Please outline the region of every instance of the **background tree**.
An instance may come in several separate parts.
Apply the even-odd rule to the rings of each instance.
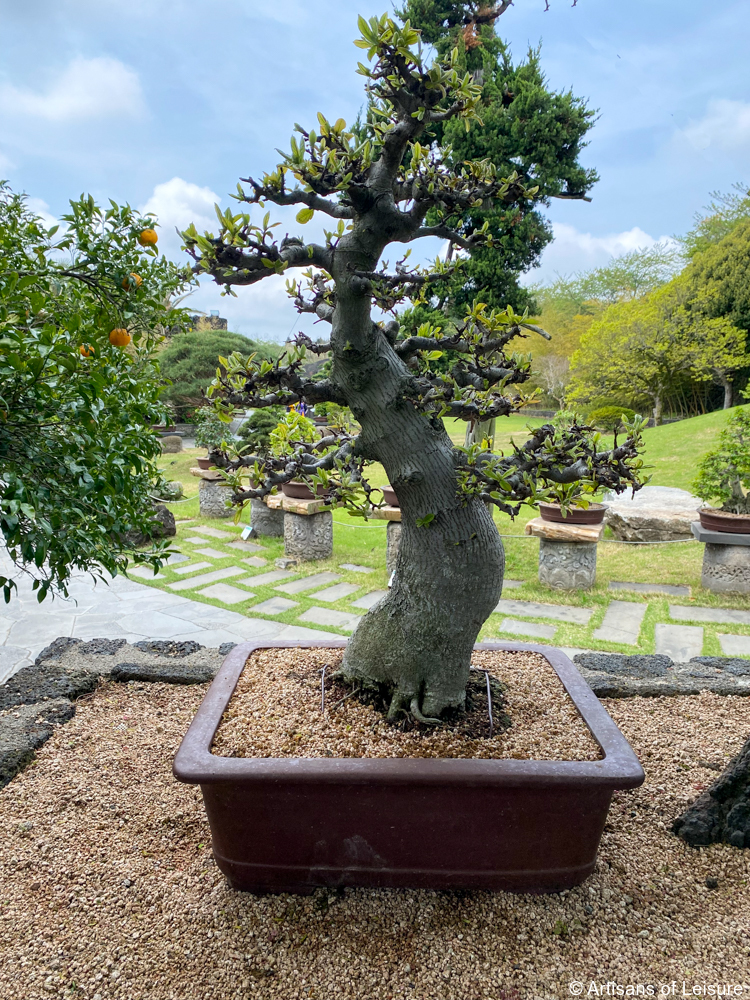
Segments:
[[[236,350],[244,354],[257,353],[263,357],[273,357],[279,353],[278,347],[265,343],[261,344],[239,334],[225,331],[203,330],[187,330],[171,337],[159,354],[160,369],[170,382],[164,390],[163,398],[171,404],[177,421],[185,421],[195,409],[205,404],[205,391],[215,377],[220,356],[227,356]]]
[[[166,300],[190,281],[190,274],[156,254],[154,221],[113,203],[104,212],[88,197],[72,202],[62,230],[46,227],[19,196],[0,183],[0,525],[10,559],[33,575],[40,601],[53,588],[64,592],[73,570],[108,571],[113,575],[125,568],[129,558],[160,567],[159,544],[151,552],[131,554],[123,538],[128,531],[153,535],[153,508],[149,498],[161,442],[150,426],[164,419],[159,371],[151,356],[159,323],[165,322]],[[16,583],[0,576],[7,602]],[[170,325],[179,322],[179,314],[170,312]]]
[[[541,68],[540,49],[529,49],[526,58],[515,64],[508,46],[496,34],[495,25],[508,3],[440,2],[429,0],[408,0],[399,14],[421,31],[423,41],[433,44],[441,58],[455,50],[459,72],[468,71],[481,87],[476,120],[469,122],[453,118],[429,124],[421,141],[432,140],[455,166],[466,160],[489,159],[502,177],[516,171],[529,196],[511,204],[486,201],[478,205],[458,206],[441,220],[464,237],[487,223],[492,245],[475,247],[461,269],[434,284],[431,302],[456,319],[477,299],[496,309],[511,305],[520,312],[535,305],[528,289],[519,284],[519,276],[538,264],[542,252],[552,238],[552,227],[539,209],[557,197],[584,199],[598,178],[595,170],[584,168],[579,161],[585,135],[594,123],[595,113],[569,91],[561,93],[550,90]],[[404,326],[412,332],[423,318],[406,314]],[[462,251],[452,244],[449,253]]]
[[[514,412],[523,400],[531,362],[508,347],[529,325],[511,309],[501,313],[476,303],[453,335],[425,324],[414,336],[402,335],[397,322],[375,323],[372,306],[392,308],[446,274],[446,263],[409,270],[402,257],[390,271],[379,264],[389,244],[409,245],[423,236],[447,239],[468,252],[487,243],[488,229],[467,233],[452,229],[447,224],[481,201],[527,208],[535,195],[517,173],[502,174],[489,159],[456,164],[443,148],[421,142],[430,126],[457,119],[474,121],[482,95],[469,74],[458,71],[460,53],[453,49],[447,61],[426,65],[418,49],[419,33],[386,17],[359,20],[361,38],[355,43],[366,51],[370,65],[359,64],[373,102],[366,136],[355,135],[341,118],[333,124],[320,115],[314,131],[300,127],[280,165],[258,181],[246,178],[236,197],[249,204],[301,205],[297,219],[301,226],[318,211],[334,221],[324,243],[306,242],[297,235],[275,240],[268,212],[256,224],[248,212],[223,212],[218,234],[200,234],[191,226],[183,235],[199,271],[213,276],[227,290],[257,282],[272,274],[302,270],[304,277],[288,284],[297,308],[331,324],[330,344],[315,345],[305,335],[275,363],[234,356],[210,390],[228,419],[236,406],[331,402],[348,406],[362,428],[356,439],[344,432],[312,442],[291,441],[284,456],[242,456],[225,467],[237,504],[268,495],[283,482],[299,477],[333,489],[333,499],[365,513],[370,490],[362,471],[367,462],[381,462],[398,494],[402,513],[402,540],[393,584],[387,595],[363,617],[346,648],[341,673],[352,682],[376,688],[389,697],[391,719],[405,711],[423,722],[463,705],[472,649],[480,628],[495,606],[502,590],[503,547],[487,504],[509,513],[550,494],[546,484],[582,481],[595,488],[638,486],[637,432],[609,452],[596,452],[596,441],[575,425],[557,435],[550,425],[537,430],[526,444],[506,456],[454,448],[440,417],[482,421]],[[330,377],[306,379],[303,366],[307,351],[332,353]],[[447,373],[430,368],[447,348],[460,357]]]
[[[685,235],[677,238],[686,257],[691,259],[728,235],[739,223],[750,219],[750,193],[746,185],[737,182],[729,193],[711,192],[712,201],[705,209],[705,214],[696,214],[694,227]]]

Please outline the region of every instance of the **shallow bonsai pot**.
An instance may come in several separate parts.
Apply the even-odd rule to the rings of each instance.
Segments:
[[[381,488],[385,502],[390,506],[399,507],[399,502],[394,489],[390,486],[383,486]]]
[[[572,524],[599,524],[603,522],[607,506],[597,503],[590,503],[588,508],[572,507],[564,514],[559,504],[539,503],[539,509],[542,520]]]
[[[293,481],[281,484],[281,488],[284,495],[292,499],[305,500],[312,500],[316,499],[316,495],[312,491],[304,482],[291,480]],[[329,495],[329,491],[318,485],[317,490],[317,498],[323,498]]]
[[[750,515],[739,515],[717,509],[707,508],[698,510],[701,526],[706,529],[720,532],[750,534]]]
[[[179,781],[200,785],[211,830],[214,859],[233,888],[257,893],[284,892],[308,894],[322,886],[348,886],[505,891],[532,893],[556,892],[577,885],[592,873],[613,790],[639,787],[645,775],[630,746],[569,659],[556,648],[520,643],[482,643],[478,650],[538,651],[550,662],[605,756],[590,762],[504,759],[346,758],[221,758],[210,753],[211,742],[249,655],[256,649],[272,647],[343,647],[347,642],[333,638],[314,642],[274,641],[241,643],[229,653],[205,697],[176,755],[172,772]]]
[[[198,468],[205,470],[211,469],[212,462],[209,457],[199,457],[197,460]]]

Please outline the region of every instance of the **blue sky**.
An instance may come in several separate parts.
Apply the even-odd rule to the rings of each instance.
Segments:
[[[69,198],[84,191],[158,212],[163,226],[160,246],[179,257],[175,225],[211,226],[214,200],[226,207],[238,178],[276,166],[275,147],[286,147],[295,121],[310,125],[318,112],[352,121],[362,103],[362,79],[354,72],[361,52],[353,47],[357,12],[369,16],[390,8],[389,0],[286,0],[274,4],[255,0],[0,0],[0,175],[32,197],[34,206],[54,216],[64,211]],[[557,236],[531,281],[604,263],[610,256],[686,230],[714,190],[728,191],[736,180],[750,185],[750,77],[747,68],[750,8],[746,0],[631,0],[627,3],[604,0],[554,0],[546,13],[544,0],[517,0],[498,23],[516,56],[542,41],[542,62],[551,85],[586,98],[601,114],[582,158],[601,173],[590,204],[554,201],[548,211]],[[237,331],[282,341],[291,330],[305,327],[285,298],[281,282],[273,279],[227,300],[208,284],[191,299],[197,309],[219,309]],[[289,210],[277,212],[282,231],[298,229]],[[440,247],[424,245],[424,254],[434,254]]]

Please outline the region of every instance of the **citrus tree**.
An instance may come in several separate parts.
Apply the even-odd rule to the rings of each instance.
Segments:
[[[154,220],[113,203],[104,211],[86,196],[73,202],[60,227],[48,228],[28,207],[23,197],[0,183],[0,526],[8,553],[17,566],[31,574],[40,601],[53,589],[65,593],[73,570],[116,573],[126,567],[129,558],[159,567],[163,543],[146,552],[129,554],[124,535],[130,531],[153,535],[153,506],[149,498],[161,445],[151,426],[166,419],[159,398],[163,382],[151,355],[159,324],[164,322],[170,295],[190,282],[190,273],[157,255]],[[10,599],[15,582],[0,576],[6,602]],[[171,311],[170,324],[180,319]]]
[[[439,260],[431,267],[409,267],[408,246],[425,236],[448,240],[469,253],[492,239],[486,226],[462,233],[448,223],[464,209],[486,203],[528,205],[536,192],[520,174],[503,174],[488,160],[456,160],[447,146],[429,139],[429,126],[454,120],[477,121],[480,90],[469,73],[458,70],[458,49],[429,65],[423,59],[417,30],[386,16],[359,21],[361,37],[354,43],[366,52],[369,65],[359,64],[372,106],[366,135],[319,115],[314,130],[300,127],[280,165],[258,180],[247,178],[238,186],[237,199],[252,206],[300,205],[297,221],[303,227],[317,212],[333,221],[320,244],[297,235],[276,239],[268,211],[254,222],[249,211],[221,211],[219,232],[199,234],[193,226],[182,234],[198,272],[210,275],[229,292],[276,274],[300,272],[287,286],[297,309],[330,324],[330,342],[317,344],[300,334],[294,347],[274,362],[234,355],[222,361],[226,371],[209,390],[227,419],[235,407],[328,402],[348,406],[361,429],[355,437],[344,431],[312,441],[287,439],[286,455],[243,455],[226,465],[237,505],[273,492],[281,483],[298,477],[333,488],[333,499],[365,515],[373,493],[363,473],[367,462],[381,462],[398,494],[402,513],[402,537],[396,572],[387,596],[363,617],[346,648],[341,673],[352,682],[377,687],[390,698],[390,718],[404,711],[424,722],[463,705],[473,643],[502,591],[504,552],[491,512],[492,505],[509,514],[548,495],[549,484],[581,481],[618,490],[638,484],[637,431],[609,451],[597,451],[598,438],[577,425],[556,434],[551,425],[535,430],[529,441],[506,456],[452,446],[441,417],[480,421],[513,413],[524,400],[523,383],[529,378],[530,358],[511,349],[514,339],[535,330],[522,315],[474,302],[451,334],[427,323],[409,337],[386,314],[455,267]],[[330,375],[317,378],[305,376],[305,355],[309,352],[331,354]],[[380,259],[392,243],[408,249],[391,268]],[[438,363],[447,350],[458,358],[446,371]]]

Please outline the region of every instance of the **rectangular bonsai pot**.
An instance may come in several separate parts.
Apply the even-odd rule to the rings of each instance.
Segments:
[[[346,642],[333,638],[317,642],[270,641],[239,644],[229,653],[199,709],[176,755],[173,770],[177,780],[200,785],[210,826],[215,860],[233,888],[258,893],[276,892],[309,893],[322,886],[347,886],[498,890],[531,893],[557,892],[582,882],[594,869],[596,854],[614,790],[638,787],[645,775],[630,746],[569,659],[556,648],[520,643],[481,643],[477,650],[537,651],[550,662],[604,755],[600,760],[586,761],[390,758],[221,758],[210,753],[211,743],[248,657],[256,649],[274,647],[343,647]]]

